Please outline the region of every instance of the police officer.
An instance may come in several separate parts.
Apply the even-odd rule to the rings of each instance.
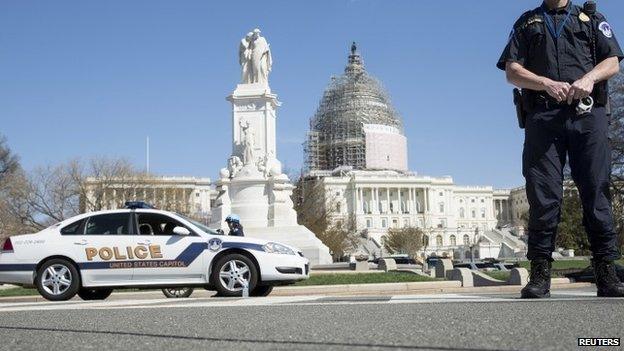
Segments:
[[[606,109],[608,102],[607,81],[619,72],[619,62],[624,56],[609,24],[603,15],[595,11],[595,2],[588,2],[582,7],[574,5],[570,0],[546,0],[541,6],[523,14],[515,24],[507,45],[496,67],[506,71],[508,81],[522,89],[523,109],[526,113],[523,161],[523,174],[526,180],[526,191],[530,206],[528,229],[528,258],[531,262],[530,280],[520,293],[523,298],[550,297],[550,272],[563,194],[564,167],[567,159],[583,205],[583,223],[589,239],[599,297],[624,297],[624,285],[618,279],[613,261],[620,257],[616,244],[609,188],[611,168],[611,151],[608,139],[608,118]],[[592,97],[595,103],[591,112],[577,111],[579,100]]]
[[[234,214],[231,214],[227,216],[225,220],[230,230],[228,235],[233,236],[244,236],[243,227],[240,223],[240,219],[238,215]]]

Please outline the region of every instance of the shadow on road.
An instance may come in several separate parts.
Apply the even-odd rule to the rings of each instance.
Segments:
[[[0,330],[25,331],[55,332],[66,333],[76,333],[121,336],[147,337],[172,339],[201,341],[222,342],[245,343],[275,344],[290,345],[323,346],[374,348],[399,349],[424,350],[455,351],[510,351],[501,349],[467,348],[459,348],[436,346],[423,346],[403,345],[381,344],[330,342],[308,341],[282,340],[253,339],[233,338],[204,337],[192,336],[172,335],[111,331],[83,330],[56,328],[25,327],[7,326],[0,326]]]

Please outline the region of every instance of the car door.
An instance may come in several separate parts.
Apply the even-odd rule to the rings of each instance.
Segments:
[[[80,235],[61,235],[72,252],[81,272],[83,286],[108,285],[123,285],[132,281],[132,277],[134,270],[129,261],[128,250],[133,245],[131,216],[129,212],[119,212],[95,215],[84,219],[80,225]]]
[[[148,248],[148,257],[141,261],[136,263],[133,278],[134,282],[148,285],[196,283],[205,283],[207,271],[205,267],[203,254],[206,248],[207,243],[205,239],[195,233],[187,226],[175,218],[162,213],[146,211],[135,211],[135,223],[138,235],[134,235],[136,245],[141,245]],[[189,231],[188,235],[180,235],[173,232],[175,227],[181,227]]]

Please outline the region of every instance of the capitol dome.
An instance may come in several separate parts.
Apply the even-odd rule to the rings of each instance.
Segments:
[[[366,71],[355,44],[353,43],[344,75],[334,77],[324,93],[317,110],[310,122],[310,130],[306,147],[306,166],[308,171],[319,170],[331,170],[341,167],[350,167],[354,169],[385,169],[407,171],[407,159],[406,140],[403,134],[401,118],[391,104],[390,99],[378,80],[370,76]]]

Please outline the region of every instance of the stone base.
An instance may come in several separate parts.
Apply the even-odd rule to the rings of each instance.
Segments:
[[[255,238],[279,242],[299,248],[310,261],[311,266],[326,264],[332,264],[332,258],[327,247],[308,229],[300,224],[295,226],[277,227],[244,227],[245,236]]]

